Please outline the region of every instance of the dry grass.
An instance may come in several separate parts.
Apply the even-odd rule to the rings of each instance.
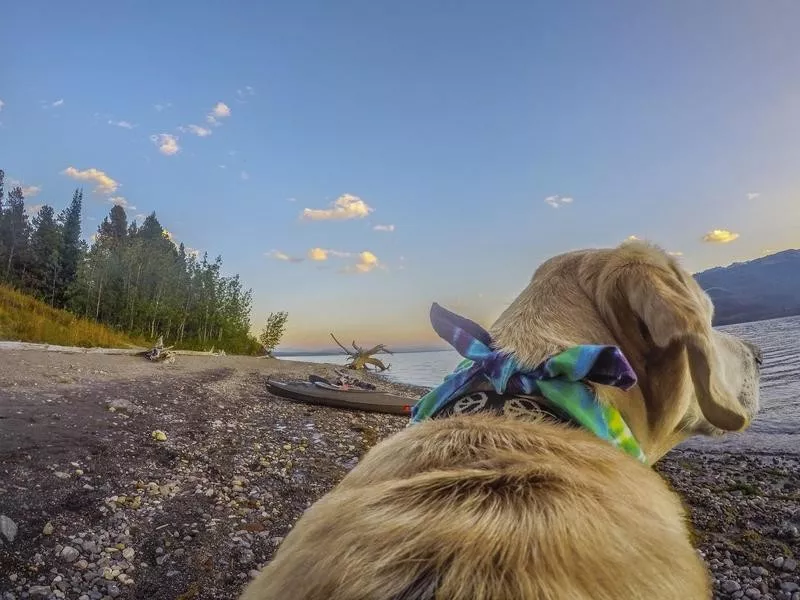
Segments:
[[[85,347],[111,347],[122,348],[134,346],[148,347],[146,340],[132,338],[98,323],[78,317],[66,311],[55,309],[34,298],[16,291],[6,286],[0,285],[0,340],[8,340]]]

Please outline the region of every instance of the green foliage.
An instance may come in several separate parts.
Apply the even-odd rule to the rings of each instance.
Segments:
[[[209,260],[207,254],[200,257],[173,243],[153,212],[140,225],[128,224],[124,208],[115,205],[98,228],[91,247],[81,240],[82,190],[76,190],[69,206],[56,217],[51,206],[44,206],[29,225],[21,189],[16,187],[3,198],[3,173],[0,169],[0,281],[33,296],[55,308],[64,308],[79,316],[141,339],[153,340],[163,335],[165,344],[187,349],[207,350],[213,348],[236,354],[257,354],[262,346],[249,334],[252,291],[244,289],[238,275],[222,275],[222,259]]]
[[[267,319],[266,324],[259,336],[259,340],[266,354],[271,355],[274,350],[280,342],[285,332],[286,325],[288,318],[288,313],[284,311],[270,313]]]

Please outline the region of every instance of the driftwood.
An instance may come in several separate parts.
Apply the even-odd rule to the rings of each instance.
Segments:
[[[334,341],[345,353],[348,357],[349,362],[346,364],[347,368],[355,370],[369,370],[368,365],[372,365],[376,371],[381,372],[389,369],[391,365],[386,365],[380,360],[372,356],[379,353],[393,354],[383,344],[379,344],[370,349],[366,350],[358,345],[353,340],[352,345],[354,350],[350,350],[341,344],[331,332],[331,336]]]
[[[28,351],[32,350],[37,351],[53,352],[77,354],[94,354],[117,355],[138,355],[142,352],[142,348],[91,348],[71,346],[64,346],[26,342],[20,342],[0,341],[0,350],[5,350],[16,351],[23,350]]]

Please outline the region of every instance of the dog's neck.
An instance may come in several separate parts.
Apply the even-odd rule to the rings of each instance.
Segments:
[[[618,348],[611,346],[576,346],[549,358],[534,369],[521,365],[514,356],[494,349],[490,335],[475,323],[452,313],[435,304],[431,310],[431,322],[438,334],[452,345],[465,359],[452,374],[448,375],[442,384],[425,395],[412,409],[412,423],[446,414],[466,398],[469,404],[472,394],[483,393],[487,402],[489,392],[495,395],[494,405],[502,405],[504,414],[510,400],[533,399],[551,413],[558,413],[645,463],[646,458],[637,440],[614,405],[598,401],[594,385],[601,385],[630,389],[636,381],[635,375]]]

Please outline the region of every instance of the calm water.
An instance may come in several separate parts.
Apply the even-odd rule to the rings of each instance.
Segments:
[[[746,433],[726,436],[723,440],[708,440],[696,439],[685,443],[686,447],[701,448],[707,451],[746,450],[755,451],[800,453],[800,317],[781,319],[723,327],[724,330],[759,345],[764,352],[765,362],[763,367],[761,388],[762,408],[758,417]],[[391,369],[386,376],[391,380],[429,387],[438,385],[444,376],[456,366],[460,357],[454,350],[437,352],[407,353],[380,357],[385,362],[391,363]],[[305,361],[344,364],[344,355],[332,355],[294,358]]]

